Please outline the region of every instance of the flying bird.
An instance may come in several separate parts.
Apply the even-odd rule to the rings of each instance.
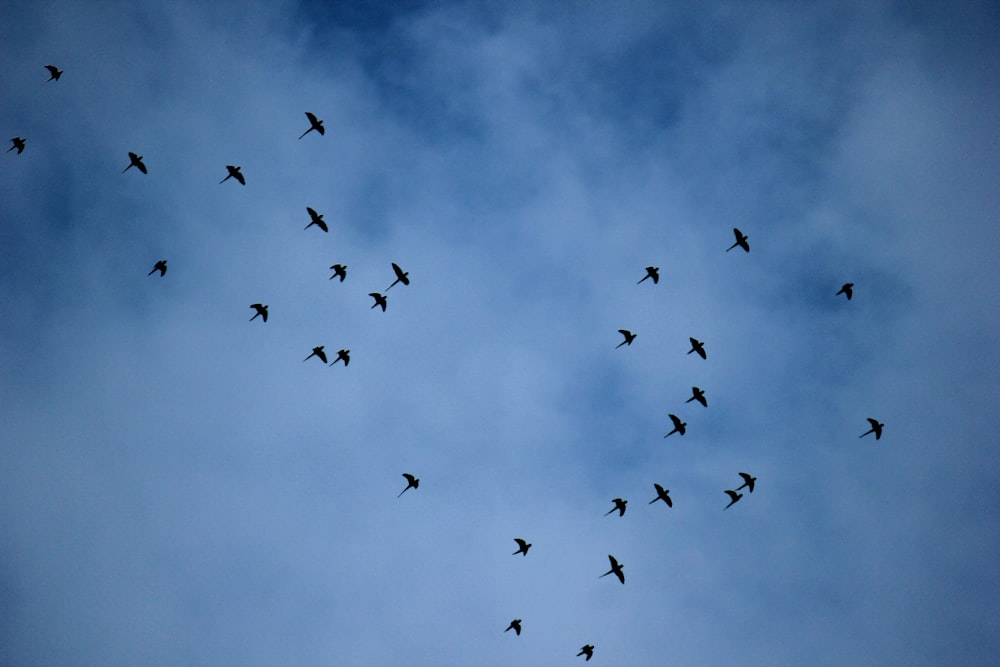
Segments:
[[[595,646],[588,644],[583,646],[577,656],[578,657],[582,655],[586,656],[585,660],[588,661],[592,658]]]
[[[346,349],[342,349],[338,351],[338,356],[334,361],[329,364],[331,366],[342,360],[344,363],[345,367],[349,365],[350,357],[350,350]]]
[[[736,240],[734,244],[728,248],[726,252],[738,246],[742,248],[745,252],[749,253],[750,249],[748,242],[748,237],[742,233],[739,229],[733,228],[734,233]]]
[[[695,386],[691,388],[693,393],[692,397],[686,400],[685,403],[688,403],[693,401],[697,401],[705,407],[707,407],[707,400],[704,391],[699,388]]]
[[[130,164],[120,173],[125,173],[129,168],[135,167],[144,174],[148,173],[146,167],[142,161],[143,157],[142,156],[130,151],[128,153],[130,160]]]
[[[747,491],[751,493],[754,491],[754,484],[757,478],[750,475],[750,474],[743,472],[739,472],[740,477],[744,480],[744,483],[736,489],[737,491],[745,487],[749,490]]]
[[[387,297],[377,292],[373,292],[368,295],[374,298],[375,302],[370,308],[374,308],[379,305],[384,313],[387,305]]]
[[[252,321],[258,317],[262,318],[263,322],[267,322],[268,314],[268,305],[263,305],[259,303],[255,303],[250,305],[250,307],[256,310],[256,314],[248,321]]]
[[[853,295],[853,289],[854,283],[849,282],[844,284],[843,284],[839,291],[835,295],[845,294],[847,300],[851,300]]]
[[[657,493],[657,497],[652,500],[649,504],[652,504],[659,500],[663,500],[667,505],[668,507],[672,507],[672,501],[669,495],[669,490],[665,489],[660,485],[658,483],[654,483]]]
[[[323,348],[326,346],[321,345],[312,348],[312,353],[302,361],[306,361],[310,358],[314,356],[318,357],[323,363],[327,363],[327,358]]]
[[[394,272],[396,276],[396,280],[386,288],[387,291],[393,286],[398,283],[401,283],[405,285],[409,285],[410,281],[408,277],[408,272],[404,272],[396,263],[392,263],[392,267]]]
[[[515,631],[516,635],[520,636],[521,630],[521,619],[513,619],[507,628],[504,632],[506,632],[512,629]]]
[[[50,78],[43,83],[48,83],[49,81],[58,80],[64,72],[58,69],[55,65],[45,65],[44,67],[48,70],[50,74]]]
[[[167,270],[167,260],[160,260],[154,265],[153,269],[146,275],[151,275],[159,270],[161,277],[164,276]]]
[[[314,225],[318,226],[323,232],[328,232],[328,226],[323,219],[323,216],[310,207],[306,207],[311,220],[309,224],[303,229],[307,229]]]
[[[241,167],[239,166],[227,165],[228,174],[219,184],[223,183],[231,178],[235,178],[241,185],[246,185],[245,178],[241,172]]]
[[[338,263],[331,266],[330,269],[334,271],[334,275],[333,275],[328,279],[332,280],[334,278],[339,276],[340,282],[343,282],[346,277],[347,266]]]
[[[525,556],[532,545],[531,543],[527,543],[524,539],[520,538],[514,538],[514,540],[519,546],[518,550],[512,553],[512,555],[516,555],[519,553]]]
[[[635,284],[640,284],[646,280],[651,278],[653,280],[654,284],[658,284],[659,278],[659,267],[648,266],[646,269],[646,275],[639,281]]]
[[[417,489],[419,485],[419,479],[414,477],[411,473],[403,473],[402,476],[407,479],[408,483],[407,487],[403,489],[397,497],[399,497],[404,493],[411,488]]]
[[[707,359],[707,355],[704,347],[704,343],[692,337],[688,337],[692,347],[686,354],[696,353],[703,359]]]
[[[619,332],[624,336],[624,340],[618,345],[617,345],[615,349],[619,348],[623,345],[631,345],[632,341],[637,337],[637,334],[633,334],[630,330],[620,329]]]
[[[12,144],[13,145],[4,152],[6,153],[16,149],[18,154],[22,153],[25,147],[26,140],[23,138],[18,136],[11,139]]]
[[[599,577],[601,578],[610,574],[614,573],[622,584],[625,584],[625,579],[622,565],[618,563],[614,556],[608,555],[611,566],[610,570]]]
[[[615,498],[613,501],[615,506],[610,510],[603,516],[606,516],[617,510],[619,512],[619,516],[623,516],[626,510],[626,506],[628,501],[621,498]]]
[[[863,437],[871,433],[875,433],[875,438],[876,440],[880,439],[884,425],[884,423],[879,423],[876,419],[868,417],[867,420],[870,424],[871,428],[859,437]]]
[[[676,432],[683,436],[686,432],[686,422],[682,422],[676,415],[672,414],[667,414],[673,425],[673,429],[669,433],[664,436],[664,438],[668,437]]]
[[[724,508],[724,510],[730,507],[743,497],[743,494],[738,492],[734,490],[726,490],[725,493],[729,496],[731,500],[729,504]]]
[[[323,126],[323,121],[318,119],[315,115],[310,112],[304,112],[310,122],[311,126],[298,138],[300,139],[313,130],[317,131],[321,135],[325,135],[325,129]]]

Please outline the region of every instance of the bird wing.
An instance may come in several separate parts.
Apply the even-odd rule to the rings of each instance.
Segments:
[[[143,162],[141,160],[137,161],[136,165],[140,171],[144,174],[148,173],[147,169]]]
[[[235,172],[234,177],[243,185],[247,184],[246,183],[244,176],[239,172]]]
[[[682,425],[680,418],[673,414],[668,415],[676,429],[681,429]]]
[[[732,502],[736,502],[742,495],[733,490],[725,490],[725,493],[731,498]]]
[[[752,476],[744,472],[738,472],[739,476],[743,479],[748,486],[751,484]]]
[[[415,481],[415,477],[412,474],[408,473],[403,473],[402,476],[407,479],[408,483],[412,485]]]
[[[313,113],[309,112],[305,112],[305,114],[309,120],[311,124],[315,125],[315,124],[319,123],[317,118]]]
[[[405,273],[395,262],[391,263],[391,264],[394,271],[397,277],[401,280],[405,277]]]
[[[311,218],[316,218],[318,217],[318,213],[313,209],[312,208],[307,206],[307,211]]]
[[[514,538],[514,541],[523,549],[526,545],[526,541],[520,538]]]
[[[612,567],[612,569],[616,569],[620,567],[619,563],[618,562],[613,555],[609,555],[608,557]]]
[[[868,417],[867,420],[871,425],[872,429],[877,429],[880,425],[878,421],[876,419]]]
[[[52,65],[45,65],[44,67],[54,76],[58,73],[60,73],[57,67]]]

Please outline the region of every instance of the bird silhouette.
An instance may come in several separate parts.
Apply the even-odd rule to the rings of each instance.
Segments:
[[[130,151],[128,153],[130,160],[130,164],[120,173],[125,173],[129,168],[135,167],[144,174],[148,173],[146,167],[142,161],[143,157],[142,156]]]
[[[613,501],[615,506],[610,510],[603,516],[607,516],[617,510],[619,512],[619,516],[623,516],[626,510],[626,506],[628,501],[621,498],[615,498]]]
[[[13,145],[4,152],[6,153],[16,149],[18,154],[22,153],[25,147],[26,140],[23,138],[18,136],[11,139],[12,144]]]
[[[664,438],[668,437],[676,432],[683,436],[686,432],[686,422],[682,422],[676,415],[672,414],[667,414],[673,425],[673,429],[669,433],[664,436]]]
[[[610,570],[599,577],[601,578],[610,574],[614,573],[622,584],[626,583],[623,571],[623,566],[616,560],[614,556],[608,555],[611,566]]]
[[[240,172],[241,168],[240,166],[227,165],[228,174],[219,184],[223,183],[231,178],[235,178],[241,185],[245,185],[246,183],[244,175]]]
[[[338,263],[331,266],[330,265],[330,269],[334,271],[334,275],[329,278],[331,280],[336,277],[339,277],[340,282],[343,282],[346,277],[347,266]]]
[[[167,270],[167,260],[160,260],[154,265],[153,269],[146,275],[151,275],[159,270],[161,277],[164,276]]]
[[[742,248],[745,252],[749,253],[750,249],[748,242],[748,237],[742,233],[739,229],[733,228],[734,233],[736,240],[734,244],[728,248],[726,252],[738,246]]]
[[[744,480],[744,483],[736,489],[737,491],[745,487],[749,490],[747,491],[751,493],[754,491],[754,484],[757,478],[750,475],[750,474],[743,472],[739,472],[740,477]]]
[[[633,334],[631,331],[624,329],[620,329],[619,332],[624,336],[624,340],[618,345],[617,345],[615,349],[619,348],[624,345],[631,345],[632,341],[637,337],[637,334]]]
[[[396,284],[401,283],[405,285],[409,285],[410,281],[408,277],[408,272],[404,272],[396,263],[392,263],[392,267],[394,272],[396,276],[396,280],[386,288],[386,291]]]
[[[660,485],[658,483],[654,483],[657,493],[657,497],[648,503],[652,504],[660,500],[664,501],[668,507],[672,507],[672,501],[669,495],[669,490],[664,488]]]
[[[871,428],[860,436],[858,437],[863,437],[871,433],[875,433],[875,438],[877,441],[881,437],[884,424],[879,422],[876,419],[868,417],[867,420],[870,424]]]
[[[689,403],[693,401],[697,401],[705,407],[707,407],[707,400],[704,391],[699,388],[695,386],[692,389],[693,396],[685,401],[685,403]]]
[[[419,479],[414,477],[411,473],[403,473],[402,475],[407,479],[408,483],[407,487],[403,489],[397,497],[399,497],[404,493],[411,488],[417,489],[419,485]]]
[[[317,131],[321,135],[325,135],[325,129],[323,126],[323,121],[318,119],[315,115],[310,112],[304,112],[310,122],[311,126],[298,138],[300,139],[313,130]]]
[[[42,83],[48,83],[49,81],[58,80],[64,72],[58,69],[55,65],[45,65],[44,67],[48,70],[50,74],[50,78]]]
[[[648,266],[646,269],[646,275],[639,281],[635,284],[640,284],[646,280],[651,278],[653,280],[654,284],[658,284],[659,278],[659,267]]]
[[[726,490],[725,493],[729,496],[731,500],[729,504],[724,508],[724,510],[730,507],[743,497],[743,494],[738,492],[734,490]]]
[[[839,291],[835,295],[845,294],[847,300],[851,300],[853,295],[853,289],[854,283],[847,283],[843,284]]]
[[[306,207],[311,219],[310,223],[303,229],[307,229],[314,225],[318,226],[323,232],[328,232],[328,226],[323,219],[323,216],[310,207]]]
[[[324,351],[325,346],[321,345],[312,348],[312,353],[302,361],[306,361],[310,358],[314,356],[318,357],[323,363],[327,363],[327,357]]]
[[[342,360],[344,363],[345,367],[349,365],[350,359],[350,350],[346,349],[342,349],[338,351],[338,356],[334,361],[329,364],[331,366]]]
[[[516,555],[519,553],[525,556],[532,545],[531,543],[527,543],[524,539],[520,538],[514,538],[514,540],[519,546],[518,550],[512,553],[512,555]]]
[[[703,359],[707,359],[707,354],[704,348],[704,343],[692,337],[688,337],[692,347],[686,354],[696,353]]]
[[[262,318],[263,322],[267,322],[268,316],[268,305],[263,305],[259,303],[255,303],[250,305],[250,307],[256,310],[256,314],[248,321],[252,321],[258,317]]]
[[[373,292],[368,295],[374,298],[375,302],[370,308],[374,308],[379,305],[384,313],[386,311],[387,301],[387,297],[377,292]]]
[[[513,619],[507,628],[504,632],[506,632],[512,629],[515,631],[516,635],[520,636],[521,630],[521,619]]]
[[[583,646],[577,656],[578,657],[582,655],[586,656],[584,660],[589,661],[593,656],[593,652],[595,648],[593,645],[588,644]]]

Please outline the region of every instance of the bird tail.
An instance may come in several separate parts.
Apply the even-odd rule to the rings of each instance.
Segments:
[[[738,245],[739,244],[735,243],[733,245],[728,248],[727,248],[726,252],[730,251]]]
[[[134,165],[130,164],[124,169],[123,169],[121,173],[125,173],[125,172]]]
[[[407,487],[403,489],[404,490],[399,493],[401,494],[398,494],[397,498],[404,494],[410,487],[411,486],[407,486]]]
[[[306,134],[314,128],[309,128],[301,135],[300,135],[299,139],[303,138]]]

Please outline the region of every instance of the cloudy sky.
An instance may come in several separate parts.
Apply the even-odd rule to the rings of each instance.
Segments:
[[[987,665],[1000,650],[1000,452],[999,228],[1000,12],[994,3],[589,2],[552,3],[5,3],[0,6],[0,137],[25,137],[25,152],[0,155],[0,662],[4,665],[548,665],[581,663],[580,646],[595,644],[594,665]],[[316,345],[351,349],[350,367],[303,360]],[[411,285],[391,288],[385,314],[369,305],[393,281],[392,261],[410,272]],[[757,475],[756,490],[723,512],[741,470]],[[604,577],[610,553],[625,565],[626,585]],[[748,234],[752,252],[729,251],[735,226]],[[671,412],[687,421],[687,435],[665,438]],[[307,205],[324,214],[330,233],[308,228]],[[860,438],[871,416],[886,424],[882,439]],[[248,184],[220,183],[229,164],[240,165]],[[143,156],[149,175],[125,169],[130,150]],[[652,504],[655,481],[669,489],[674,505]],[[690,335],[705,341],[708,359],[686,354]],[[305,110],[325,120],[326,136],[309,133]],[[269,304],[270,320],[248,322],[253,302]],[[625,516],[604,516],[617,496],[630,500]],[[695,384],[706,391],[708,408],[685,402]],[[660,267],[660,282],[636,284],[649,264]],[[328,280],[332,263],[348,265],[346,282]],[[515,536],[534,544],[526,557],[512,555]],[[844,282],[856,283],[853,301],[834,295]],[[158,259],[168,259],[167,275],[146,276]],[[401,498],[407,471],[422,481]],[[622,327],[639,335],[617,350]],[[66,72],[47,84],[46,63]],[[520,617],[523,634],[502,631]]]

